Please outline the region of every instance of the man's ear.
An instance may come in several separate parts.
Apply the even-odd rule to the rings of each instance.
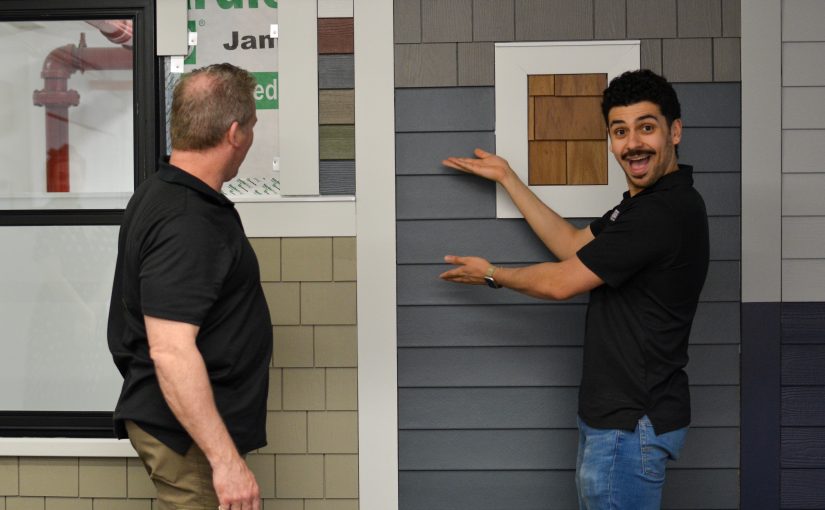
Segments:
[[[227,140],[233,147],[237,147],[241,144],[240,133],[240,126],[238,121],[233,121],[228,130],[226,136],[227,136]]]
[[[671,125],[670,130],[671,141],[674,146],[680,143],[682,132],[682,123],[681,119],[675,119]]]

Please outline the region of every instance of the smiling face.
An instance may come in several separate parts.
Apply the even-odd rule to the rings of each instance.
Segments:
[[[656,183],[661,177],[678,169],[675,147],[681,139],[682,120],[677,119],[669,126],[658,105],[648,101],[644,101],[626,106],[617,106],[610,109],[607,119],[611,150],[625,173],[629,192],[633,196]]]

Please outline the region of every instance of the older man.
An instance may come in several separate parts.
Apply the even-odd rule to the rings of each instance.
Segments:
[[[235,176],[253,141],[253,127],[256,121],[254,90],[256,83],[251,74],[227,63],[199,69],[182,78],[174,91],[171,116],[172,151],[168,162],[159,163],[158,171],[138,188],[126,209],[119,236],[119,247],[109,318],[108,339],[113,358],[125,381],[114,414],[117,437],[129,437],[157,488],[161,509],[184,508],[259,510],[259,487],[242,454],[266,445],[265,429],[268,371],[272,347],[271,321],[260,283],[258,263],[232,203],[220,193],[221,185]]]

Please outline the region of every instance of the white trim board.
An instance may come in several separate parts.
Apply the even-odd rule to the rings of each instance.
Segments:
[[[108,439],[99,438],[95,439],[67,438],[0,438],[0,457],[105,457],[126,458],[138,456],[128,440]]]
[[[509,161],[510,165],[524,182],[528,181],[527,75],[606,73],[608,81],[625,71],[638,69],[640,64],[640,41],[584,41],[579,42],[525,43],[496,43],[495,51],[496,152]],[[610,205],[616,203],[627,188],[626,180],[621,168],[612,156],[608,154],[608,185],[529,186],[534,193],[563,217],[600,217]],[[496,193],[497,218],[520,218],[521,214],[501,186],[497,184]]]

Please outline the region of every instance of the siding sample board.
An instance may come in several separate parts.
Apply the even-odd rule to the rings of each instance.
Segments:
[[[801,345],[785,344],[782,349],[782,384],[788,386],[825,386],[825,351],[825,345],[813,345],[807,344]]]
[[[825,469],[783,469],[781,479],[781,504],[782,508],[799,508],[808,509],[821,508],[825,507],[825,492],[821,490],[812,490],[812,488],[820,488],[825,486]]]
[[[692,440],[686,442],[679,459],[671,464],[668,468],[739,468],[739,431],[737,427],[725,428],[707,428],[691,427],[690,433]]]
[[[491,218],[495,216],[495,185],[491,182],[470,176],[456,175],[454,176],[401,176],[397,178],[396,203],[397,219],[459,218]]]
[[[640,46],[640,58],[641,68],[647,68],[659,74],[662,73],[662,39],[642,39]]]
[[[741,210],[740,197],[740,186],[739,188],[740,177],[740,173],[723,173],[712,173],[694,174],[694,184],[696,188],[702,196],[705,202],[708,215],[721,215],[738,216]]]
[[[739,508],[739,471],[735,469],[687,470],[674,469],[667,472],[667,480],[663,492],[662,509],[683,509],[687,510],[704,509],[734,509]]]
[[[453,86],[457,85],[457,62],[456,45],[452,43],[444,43],[442,44],[405,44],[395,45],[395,84],[399,87],[420,87]]]
[[[722,0],[722,29],[724,37],[741,37],[741,5],[740,0]]]
[[[494,131],[494,92],[492,87],[464,87],[460,88],[396,89],[396,132],[470,131]]]
[[[678,83],[673,85],[680,100],[683,118],[683,122],[686,127],[741,127],[741,85],[737,83],[724,83],[704,84]]]
[[[354,43],[353,18],[319,18],[318,23],[318,50],[319,54],[350,54],[354,52]]]
[[[493,43],[458,43],[458,86],[490,86],[494,85],[494,47]]]
[[[555,95],[555,75],[528,75],[528,96]]]
[[[795,43],[787,42],[782,44],[782,86],[825,86],[825,42],[813,42]]]
[[[709,218],[710,256],[711,260],[739,260],[741,257],[741,242],[740,219],[738,216],[718,216]]]
[[[782,96],[782,127],[786,129],[825,129],[825,87],[783,87]]]
[[[607,85],[607,74],[578,74],[574,75],[568,74],[555,75],[555,95],[560,96],[599,96],[600,98]]]
[[[321,160],[346,160],[355,158],[355,135],[354,126],[350,125],[323,125],[319,127],[319,148]]]
[[[811,301],[818,302],[825,301],[825,260],[821,259],[811,260],[783,260],[782,265],[782,293],[784,301]]]
[[[825,202],[822,198],[822,192],[825,188],[825,173],[807,173],[803,174],[783,174],[782,179],[782,216],[825,216]]]
[[[440,163],[449,156],[466,157],[473,157],[474,148],[481,148],[489,152],[495,152],[495,137],[493,131],[471,132],[409,133],[398,133],[395,138],[396,170],[397,175],[407,175],[411,174],[422,175],[429,174],[460,175],[457,171],[444,166]]]
[[[688,350],[691,362],[685,367],[692,385],[716,385],[735,386],[739,384],[739,345],[691,345]]]
[[[319,124],[354,124],[355,120],[354,103],[354,90],[319,90]]]
[[[627,0],[627,33],[629,39],[663,38],[673,38],[677,36],[677,17],[676,0]]]
[[[322,195],[355,195],[355,161],[321,161],[319,171],[319,184]]]
[[[421,0],[422,42],[468,42],[473,40],[472,13],[473,15],[472,0]]]
[[[740,38],[719,38],[713,40],[713,57],[714,67],[713,76],[714,81],[740,81],[741,77]]]
[[[421,43],[421,0],[394,0],[394,43]]]
[[[678,7],[677,15],[678,23],[678,36],[681,38],[696,37],[720,37],[722,34],[722,13],[721,0],[678,0]]]
[[[353,55],[319,55],[318,60],[318,71],[319,89],[350,89],[354,88],[354,64]]]
[[[782,41],[825,41],[825,5],[821,0],[782,0]]]
[[[825,173],[825,130],[784,130],[782,134],[782,173],[815,173],[820,172]]]
[[[708,82],[713,81],[713,56],[712,39],[705,38],[701,39],[663,39],[663,74],[670,82]]]
[[[353,0],[318,0],[318,18],[342,18],[353,17]]]
[[[786,386],[781,389],[781,407],[782,411],[781,424],[786,427],[802,426],[825,427],[825,387],[819,386]]]
[[[530,141],[528,145],[529,157],[528,184],[532,186],[547,185],[562,185],[567,184],[566,159],[566,143],[563,141],[537,141]]]
[[[825,343],[825,303],[819,302],[811,302],[807,303],[782,303],[781,319],[782,323],[782,343],[813,343],[818,344]]]
[[[782,249],[783,259],[825,259],[825,217],[788,217],[782,219]]]
[[[825,468],[825,435],[820,428],[783,428],[782,433],[781,464],[783,468]]]
[[[593,7],[592,2],[583,2],[579,0],[515,0],[515,29],[516,41],[573,40],[585,40],[593,38]]]
[[[567,183],[571,185],[590,185],[607,184],[607,141],[567,141]]]
[[[740,263],[737,261],[711,261],[709,265],[708,274],[702,291],[700,297],[700,301],[704,302],[735,301],[739,301],[740,277]]]
[[[713,302],[707,303],[699,302],[690,337],[690,344],[739,344],[741,335],[740,330],[740,305],[736,302]]]
[[[604,137],[606,129],[601,111],[601,99],[596,97],[565,97],[544,96],[535,98],[535,139],[540,140],[597,140]]]
[[[692,165],[695,173],[718,172],[741,172],[741,128],[684,128],[682,135],[682,139],[679,145],[679,162]]]
[[[514,26],[514,0],[473,0],[473,41],[513,41],[515,37]]]
[[[626,35],[626,0],[594,0],[594,15],[595,19],[594,38],[598,40],[614,40],[625,39]]]

